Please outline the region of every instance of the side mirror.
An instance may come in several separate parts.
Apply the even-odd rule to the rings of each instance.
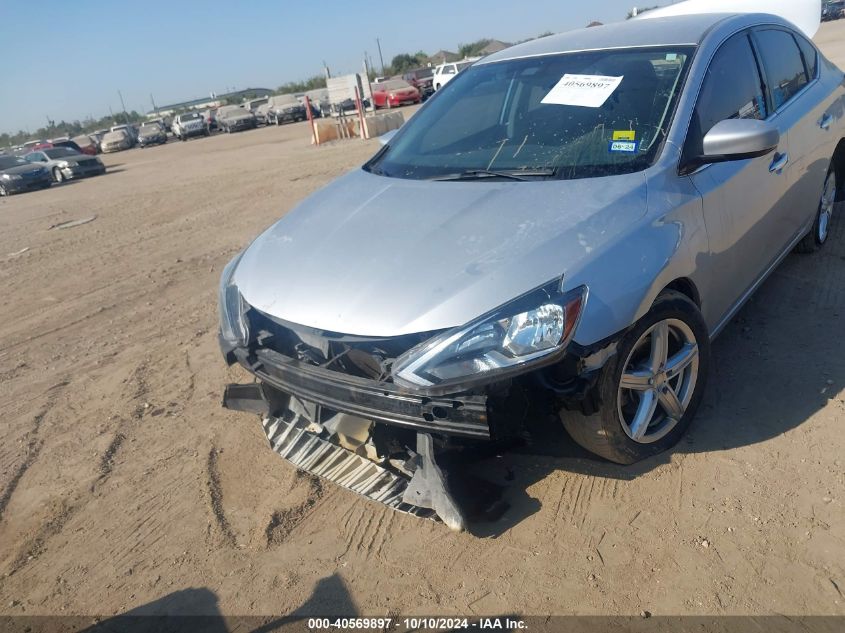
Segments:
[[[703,154],[697,162],[701,164],[742,160],[763,156],[775,150],[779,144],[780,136],[778,129],[773,125],[764,121],[753,119],[729,119],[718,122],[703,138]]]

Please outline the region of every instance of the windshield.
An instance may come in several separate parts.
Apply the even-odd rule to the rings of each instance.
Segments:
[[[452,80],[430,104],[417,113],[365,169],[385,176],[414,179],[433,179],[480,171],[521,172],[530,177],[584,178],[641,171],[653,162],[667,132],[692,51],[692,47],[594,51],[519,59],[473,66]]]
[[[46,149],[42,152],[51,159],[66,158],[64,157],[78,156],[77,152],[69,148],[63,147],[56,147],[58,148]]]
[[[143,124],[139,130],[139,134],[144,135],[161,134],[162,128],[157,124]]]
[[[8,169],[28,164],[25,160],[18,157],[6,156],[0,156],[0,170]]]
[[[184,121],[193,120],[201,118],[201,115],[198,113],[187,113],[189,114],[184,114],[180,115],[180,121]]]

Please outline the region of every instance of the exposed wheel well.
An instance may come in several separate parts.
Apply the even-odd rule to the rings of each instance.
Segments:
[[[837,179],[837,192],[836,201],[839,202],[845,201],[845,139],[842,139],[837,146],[832,159],[832,162],[836,169]]]
[[[685,295],[700,308],[701,308],[700,296],[697,288],[691,280],[687,278],[680,278],[673,281],[666,286],[663,290],[673,290]]]

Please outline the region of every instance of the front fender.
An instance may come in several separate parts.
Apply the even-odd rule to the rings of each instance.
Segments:
[[[585,283],[590,288],[590,295],[574,339],[579,345],[590,346],[629,327],[646,314],[662,290],[677,279],[687,279],[696,287],[701,287],[697,264],[700,255],[707,252],[708,244],[702,214],[702,200],[689,178],[676,176],[668,170],[662,174],[648,179],[648,210],[643,219],[626,232],[607,244],[580,269],[567,276],[566,285],[571,288]]]

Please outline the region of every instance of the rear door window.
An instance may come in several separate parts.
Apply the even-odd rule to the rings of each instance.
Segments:
[[[684,152],[685,163],[703,154],[703,138],[717,122],[728,119],[765,119],[768,115],[764,86],[755,56],[747,33],[741,33],[728,39],[716,53],[706,73],[690,125]]]
[[[796,34],[795,37],[801,50],[807,70],[809,78],[811,81],[816,78],[818,69],[818,54],[816,49],[808,40],[801,36]]]
[[[755,30],[755,38],[759,46],[773,101],[773,106],[776,111],[796,95],[809,81],[799,48],[792,34],[784,30],[771,28]]]

